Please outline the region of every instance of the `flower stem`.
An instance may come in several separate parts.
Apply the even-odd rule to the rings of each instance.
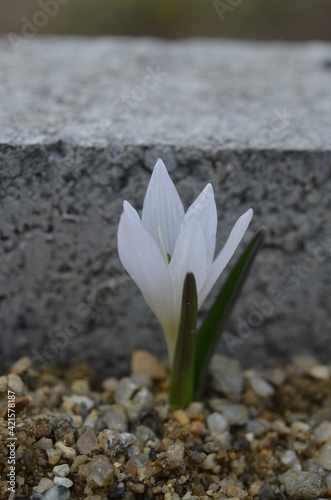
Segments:
[[[198,301],[195,277],[193,273],[187,273],[184,283],[183,289],[181,313],[178,336],[173,364],[170,377],[169,402],[171,408],[185,408],[193,400],[194,392],[194,362],[195,354],[196,326],[198,306]]]

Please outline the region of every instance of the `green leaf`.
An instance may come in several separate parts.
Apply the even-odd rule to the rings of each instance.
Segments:
[[[169,399],[170,408],[185,408],[193,400],[194,390],[194,368],[195,352],[196,326],[198,306],[198,301],[195,277],[192,273],[187,273],[183,286],[182,303],[179,330],[175,354],[170,376]]]
[[[200,329],[196,338],[195,359],[195,391],[202,388],[205,380],[208,367],[212,355],[217,343],[220,339],[227,322],[239,296],[253,263],[257,253],[263,242],[264,228],[261,228],[253,238],[248,246],[239,259],[218,296],[204,323]]]

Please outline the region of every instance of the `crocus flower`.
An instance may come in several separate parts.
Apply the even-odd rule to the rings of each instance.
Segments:
[[[209,183],[185,213],[181,200],[163,162],[159,159],[154,168],[145,197],[141,218],[129,202],[124,201],[124,210],[121,216],[118,231],[118,246],[119,256],[124,267],[140,289],[145,300],[156,316],[166,336],[170,365],[172,364],[178,333],[184,280],[188,272],[193,272],[196,281],[199,309],[234,253],[245,233],[253,215],[251,208],[237,220],[225,245],[214,260],[217,225],[217,213],[213,189]]]

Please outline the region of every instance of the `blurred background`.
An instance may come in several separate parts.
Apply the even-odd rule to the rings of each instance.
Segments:
[[[202,37],[224,37],[252,39],[313,40],[331,40],[331,0],[325,0],[196,0],[169,0],[163,1],[147,0],[0,0],[0,33],[5,34],[11,32],[20,34],[26,22],[39,23],[38,34],[76,34],[92,36],[103,35],[155,36],[172,39],[201,36]],[[49,12],[43,15],[40,11]]]

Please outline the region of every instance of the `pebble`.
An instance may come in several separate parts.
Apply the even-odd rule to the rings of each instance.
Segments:
[[[224,483],[226,484],[222,484],[221,491],[223,493],[228,497],[234,498],[238,498],[240,500],[245,500],[247,496],[247,493],[243,490],[237,486],[230,483]]]
[[[263,419],[259,419],[253,420],[249,419],[246,424],[246,429],[247,433],[252,433],[255,437],[259,437],[266,433],[270,428],[270,423]]]
[[[311,459],[310,459],[303,461],[303,470],[311,473],[316,474],[322,477],[326,476],[325,475],[325,472],[323,468],[320,463],[315,460]]]
[[[331,442],[327,442],[321,447],[317,453],[316,458],[316,459],[322,466],[325,470],[331,471]]]
[[[150,376],[149,376],[145,374],[135,374],[130,377],[133,382],[134,383],[140,388],[144,387],[148,387],[149,388],[153,386],[153,382]]]
[[[128,429],[128,420],[127,415],[124,409],[121,405],[115,404],[109,409],[105,413],[100,420],[104,423],[108,429],[117,430],[120,432],[126,432]]]
[[[276,366],[276,367],[263,370],[263,378],[269,382],[274,386],[278,387],[282,386],[286,379],[286,371],[282,368]]]
[[[217,453],[210,453],[205,459],[201,465],[203,469],[208,470],[212,470],[217,465],[216,454]]]
[[[20,376],[14,373],[10,373],[7,378],[7,380],[8,388],[14,392],[16,396],[22,396],[24,392],[24,385],[22,380]]]
[[[166,372],[161,362],[153,355],[149,352],[140,348],[139,350],[134,351],[131,361],[131,369],[133,374],[144,374],[150,376],[153,380],[160,381],[164,380],[166,377]]]
[[[94,457],[89,463],[79,466],[79,473],[85,476],[88,483],[98,487],[106,486],[110,480],[113,474],[113,466],[109,462],[105,456],[101,455]]]
[[[310,425],[304,422],[298,421],[293,421],[290,428],[291,429],[291,433],[294,437],[299,439],[306,440],[307,435],[310,431],[311,429]]]
[[[84,433],[78,438],[77,443],[77,447],[80,454],[85,455],[83,454],[88,455],[92,453],[92,451],[100,449],[99,448],[99,444],[95,434],[91,427],[87,427]]]
[[[132,493],[137,494],[143,494],[145,490],[145,488],[143,484],[139,483],[134,483],[130,481],[127,482],[127,487],[129,488]]]
[[[129,420],[131,424],[135,424],[139,422],[145,416],[150,412],[151,412],[154,406],[154,400],[153,395],[150,390],[143,386],[134,396],[132,400],[126,401],[123,404],[127,412]]]
[[[259,491],[258,496],[259,500],[276,500],[277,497],[276,496],[274,491],[269,483],[264,483],[261,487]]]
[[[204,408],[204,407],[203,403],[194,401],[187,407],[185,411],[189,419],[196,419],[197,416],[201,416],[203,412]]]
[[[183,464],[184,460],[184,444],[180,441],[169,446],[166,452],[160,457],[159,457],[157,461],[163,468],[172,470],[180,468]]]
[[[246,407],[242,405],[229,402],[227,399],[217,398],[213,398],[208,401],[210,406],[213,410],[222,414],[225,418],[229,426],[230,425],[236,425],[241,426],[246,424],[248,417],[248,411]]]
[[[21,375],[29,370],[32,366],[31,360],[28,356],[24,356],[20,358],[11,366],[11,373],[18,374],[16,375]]]
[[[140,425],[136,428],[135,435],[136,433],[136,438],[143,444],[144,444],[148,441],[150,441],[155,442],[157,439],[155,433],[151,428],[144,425]]]
[[[235,401],[239,401],[244,385],[244,376],[240,365],[237,360],[216,353],[212,358],[209,371],[214,389],[218,392],[224,394]]]
[[[323,495],[325,491],[325,486],[321,477],[316,474],[312,474],[308,472],[304,471],[298,471],[290,470],[283,474],[278,477],[279,481],[284,485],[286,493],[291,499],[296,500],[308,500],[315,499]]]
[[[187,415],[184,410],[180,409],[173,411],[173,415],[176,420],[184,426],[190,424],[190,421]]]
[[[68,465],[69,464],[63,464],[54,467],[53,470],[54,475],[60,477],[65,477],[70,473],[70,469]]]
[[[207,420],[207,425],[212,434],[220,434],[224,432],[227,428],[227,423],[226,419],[219,413],[215,412],[208,415]]]
[[[273,395],[275,391],[273,387],[258,374],[253,370],[247,370],[245,373],[251,387],[256,394],[264,398],[269,397]]]
[[[63,395],[63,401],[62,406],[65,411],[73,411],[82,414],[86,416],[91,409],[95,406],[95,402],[90,398],[85,395],[74,394],[68,397]]]
[[[71,387],[72,391],[80,395],[84,395],[88,394],[90,390],[90,386],[88,380],[84,379],[77,379],[72,382]]]
[[[134,393],[138,390],[139,386],[132,381],[129,377],[124,377],[119,382],[115,392],[115,401],[117,404],[121,404],[126,402],[126,401],[130,400]]]
[[[263,484],[261,480],[260,482],[259,480],[251,483],[249,487],[249,495],[253,497],[257,497],[259,494],[262,484]]]
[[[296,454],[293,450],[287,450],[282,454],[281,458],[281,462],[289,468],[294,469],[299,471],[303,470],[300,462]]]
[[[318,380],[324,380],[326,381],[330,379],[330,370],[329,366],[323,365],[316,365],[312,367],[308,370],[308,374],[312,377]]]
[[[54,479],[53,480],[56,485],[61,485],[67,488],[69,488],[73,486],[73,482],[68,478],[64,477],[54,477]]]
[[[321,444],[327,441],[331,440],[331,422],[327,421],[324,421],[316,428],[314,432],[315,440],[316,444]]]
[[[294,356],[292,362],[294,366],[298,369],[298,371],[305,374],[309,372],[309,370],[318,364],[316,358],[312,356],[306,355],[296,355],[298,356]]]
[[[116,454],[117,453],[122,452],[131,445],[135,443],[137,439],[135,435],[130,433],[112,433],[108,439],[109,449],[114,450]],[[100,436],[100,434],[99,433],[98,440]],[[111,432],[113,431],[108,431]]]
[[[203,433],[205,428],[204,424],[200,421],[198,420],[196,420],[192,422],[190,426],[190,432],[193,436],[198,437],[200,437]]]
[[[51,439],[44,437],[43,437],[40,439],[35,443],[34,442],[33,448],[39,448],[42,450],[51,450],[53,447],[53,442]]]
[[[48,460],[51,465],[55,465],[59,460],[61,456],[62,453],[60,449],[53,450],[55,449],[52,448],[50,449],[46,449],[47,457],[48,455]]]
[[[64,486],[60,485],[59,485],[50,489],[44,493],[41,497],[42,500],[69,500],[71,495],[69,489]]]
[[[74,459],[76,455],[76,453],[75,449],[67,446],[63,443],[59,441],[55,443],[55,449],[56,449],[61,452],[62,457],[68,459]]]
[[[284,421],[280,420],[275,420],[271,425],[270,429],[276,432],[280,435],[284,436],[292,434],[291,433],[291,431]]]
[[[33,488],[33,491],[36,493],[43,493],[53,487],[54,487],[54,483],[49,478],[43,477],[45,478],[42,478],[37,486]]]
[[[35,426],[35,434],[36,440],[38,440],[42,438],[48,438],[51,436],[52,432],[52,426],[49,424],[41,424]]]
[[[73,444],[75,441],[75,435],[76,429],[73,421],[71,416],[63,414],[61,417],[51,420],[51,424],[53,429],[55,439],[58,441],[63,440],[67,443]]]
[[[99,413],[96,409],[92,409],[87,415],[83,423],[86,428],[88,426],[94,428],[98,419],[99,415]]]
[[[118,381],[115,377],[109,377],[105,379],[104,379],[102,383],[102,386],[105,391],[106,392],[112,394],[115,392],[119,382]]]

